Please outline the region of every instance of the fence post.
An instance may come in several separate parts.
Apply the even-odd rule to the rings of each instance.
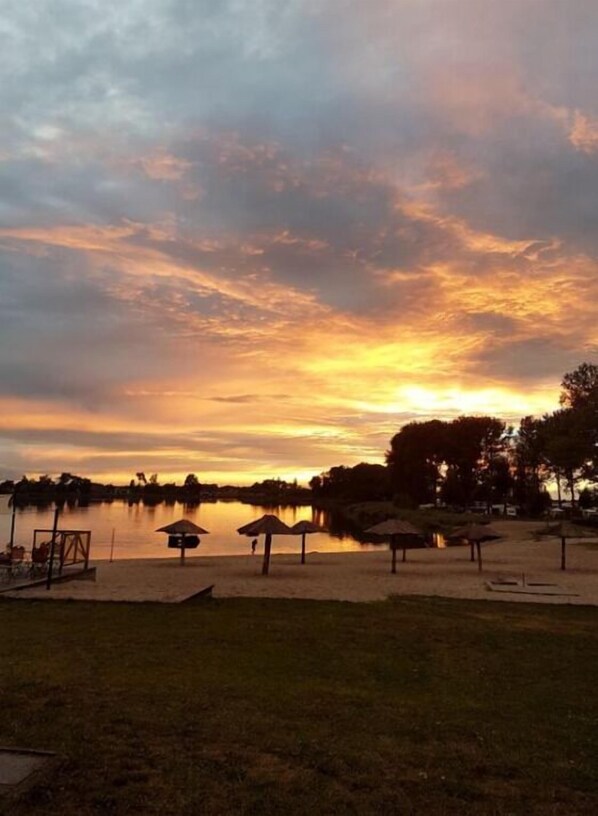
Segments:
[[[51,586],[52,580],[53,564],[55,556],[55,548],[56,538],[60,509],[58,504],[55,509],[51,542],[50,555],[46,585],[46,589],[49,590]]]

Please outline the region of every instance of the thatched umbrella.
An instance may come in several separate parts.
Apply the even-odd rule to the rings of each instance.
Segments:
[[[424,548],[429,546],[424,537],[423,532],[408,522],[397,519],[388,519],[369,528],[364,532],[382,536],[390,537],[390,547],[392,554],[391,572],[396,574],[396,555],[397,549],[403,549],[403,562],[406,562],[406,549]]]
[[[208,534],[208,531],[186,519],[183,519],[160,528],[155,532],[163,532],[169,534],[169,547],[180,549],[180,563],[184,566],[186,549],[195,549],[199,544],[199,540],[198,536],[201,534]]]
[[[253,537],[265,534],[265,542],[264,557],[262,569],[262,574],[267,576],[269,569],[272,535],[288,535],[293,534],[292,529],[275,516],[270,514],[267,514],[262,517],[243,526],[236,531],[240,534]]]
[[[464,539],[469,543],[471,550],[471,560],[474,561],[474,544],[477,551],[478,567],[478,571],[482,572],[482,564],[481,543],[498,539],[503,536],[487,524],[472,523],[454,531],[446,538],[453,539]]]
[[[305,551],[306,535],[309,534],[321,532],[327,532],[326,528],[320,526],[310,521],[302,520],[293,525],[291,529],[294,534],[299,534],[302,536],[301,559],[301,564],[305,564]]]
[[[593,531],[566,520],[553,525],[549,525],[544,529],[537,531],[536,536],[542,536],[560,538],[561,542],[561,570],[566,570],[566,542],[568,538],[578,539],[583,538],[598,538],[598,530]]]

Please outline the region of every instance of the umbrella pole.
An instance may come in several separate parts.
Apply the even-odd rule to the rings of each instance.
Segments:
[[[265,538],[264,556],[262,570],[262,575],[268,575],[271,546],[272,536],[269,532]]]
[[[397,549],[393,542],[391,545],[392,553],[392,561],[391,572],[392,574],[396,574],[396,555]]]
[[[180,563],[181,566],[184,566],[185,562],[185,535],[183,534],[181,541]]]
[[[305,564],[305,553],[306,535],[304,532],[302,535],[302,539],[301,560],[301,564]]]
[[[478,563],[478,571],[481,572],[482,570],[482,563],[481,546],[481,542],[477,540],[476,544]]]
[[[472,541],[470,541],[470,561],[473,562],[475,561],[474,548],[474,542]]]
[[[566,570],[566,538],[561,536],[561,570]]]
[[[403,548],[402,558],[402,562],[405,563],[406,561],[406,550],[407,549]]]

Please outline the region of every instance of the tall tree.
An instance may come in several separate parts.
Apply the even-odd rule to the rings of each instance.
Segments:
[[[564,408],[544,417],[545,449],[546,463],[560,488],[560,481],[564,479],[571,495],[572,504],[575,504],[577,486],[587,473],[591,451],[582,416],[578,410],[571,408]]]
[[[591,482],[598,482],[598,366],[588,363],[584,363],[572,372],[566,374],[563,379],[560,401],[565,408],[571,412],[572,422],[574,422],[578,438],[576,442],[577,446],[585,447],[585,460],[583,466],[583,478]]]
[[[366,501],[385,500],[390,497],[390,488],[387,467],[376,464],[361,463],[353,467],[339,466],[333,467],[328,471],[312,478],[309,483],[311,489],[315,497],[324,498],[333,498],[350,501]],[[293,488],[293,484],[287,487]]]
[[[441,468],[446,456],[446,447],[447,423],[439,420],[433,420],[426,422],[413,422],[406,425],[391,439],[390,449],[386,454],[386,460],[395,494],[403,501],[416,504],[436,502],[441,478]]]
[[[543,420],[530,416],[525,416],[521,421],[515,436],[513,456],[515,471],[515,477],[514,490],[516,502],[524,508],[526,512],[533,515],[541,513],[544,509],[549,497],[543,487],[543,483],[548,473],[546,466],[546,430]]]
[[[598,366],[593,364],[583,363],[572,372],[565,374],[562,383],[562,392],[560,398],[561,405],[574,409],[592,406],[598,411]]]
[[[446,460],[454,485],[451,492],[457,491],[462,496],[461,503],[468,507],[473,499],[476,489],[486,481],[486,475],[493,461],[504,454],[506,445],[506,424],[495,417],[473,416],[462,416],[452,422],[446,438]]]

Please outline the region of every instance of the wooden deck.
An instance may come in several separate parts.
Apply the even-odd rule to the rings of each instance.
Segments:
[[[77,567],[65,568],[62,574],[52,576],[52,585],[71,581],[82,580],[96,580],[96,567]],[[15,580],[0,584],[0,594],[22,590],[41,587],[45,587],[47,580],[46,575],[43,575],[32,578],[20,578]]]

